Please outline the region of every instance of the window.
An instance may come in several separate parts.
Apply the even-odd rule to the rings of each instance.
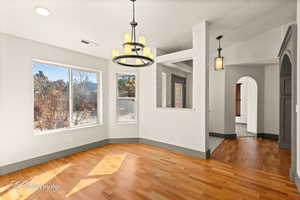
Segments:
[[[117,121],[120,122],[135,122],[136,120],[136,76],[133,74],[117,74]]]
[[[179,62],[175,60],[170,60],[162,62],[157,64],[156,71],[156,106],[159,108],[166,108],[185,109],[189,109],[193,108],[193,60],[188,58],[187,59]]]
[[[72,123],[74,126],[86,124],[90,124],[97,123],[98,119],[97,104],[98,103],[97,98],[97,92],[98,88],[97,79],[97,74],[92,72],[86,72],[78,70],[72,70],[72,96],[73,98]]]
[[[98,109],[99,111],[98,101],[99,91],[98,87],[99,73],[95,72],[76,69],[75,68],[39,62],[33,61],[33,68],[34,92],[34,130],[38,132],[43,132],[52,130],[97,124],[99,122]]]

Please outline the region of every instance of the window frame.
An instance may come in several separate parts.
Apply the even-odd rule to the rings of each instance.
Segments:
[[[117,124],[121,124],[119,125],[126,124],[137,124],[138,117],[138,113],[137,108],[138,110],[138,104],[137,100],[138,92],[137,88],[138,86],[137,81],[138,83],[137,73],[131,72],[117,72],[115,77],[116,85],[116,105],[115,103],[116,109],[116,120]],[[135,77],[135,97],[119,97],[118,81],[118,77],[121,75],[134,75]],[[135,115],[134,120],[121,120],[123,121],[118,120],[118,110],[117,103],[118,105],[118,100],[134,100],[135,105],[134,106],[134,113]]]
[[[84,128],[88,128],[95,127],[103,125],[103,72],[102,70],[94,69],[93,68],[78,66],[80,65],[65,64],[49,61],[38,59],[32,59],[31,64],[31,76],[33,76],[33,63],[36,62],[44,64],[54,65],[58,67],[63,67],[68,68],[70,86],[69,84],[69,118],[70,122],[69,123],[69,127],[50,130],[43,130],[45,131],[36,130],[33,124],[33,131],[35,135],[44,135],[57,132],[67,131],[80,129]],[[98,86],[97,93],[97,121],[96,123],[92,123],[74,126],[72,121],[73,103],[73,94],[72,90],[73,84],[72,86],[73,81],[72,74],[73,70],[79,70],[85,72],[96,73],[97,77],[97,88]],[[33,106],[34,104],[34,81],[32,77],[32,84]],[[32,120],[34,123],[34,112],[33,114]]]

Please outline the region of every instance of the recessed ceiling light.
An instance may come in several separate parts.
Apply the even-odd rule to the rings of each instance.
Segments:
[[[50,11],[48,9],[41,7],[36,7],[35,10],[36,13],[42,16],[49,16],[50,15]]]

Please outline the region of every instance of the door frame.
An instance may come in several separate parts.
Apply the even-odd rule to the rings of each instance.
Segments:
[[[292,108],[291,115],[291,121],[292,125],[291,130],[291,153],[292,151],[291,158],[290,179],[294,182],[297,174],[297,114],[296,110],[297,96],[297,26],[298,25],[294,24],[289,26],[283,41],[278,55],[279,59],[280,72],[281,72],[283,59],[286,54],[289,58],[291,63],[291,68],[292,72],[291,77],[292,95],[291,100]],[[280,75],[279,73],[279,77],[280,79]],[[279,97],[277,98],[280,98],[280,94]]]
[[[292,84],[292,66],[291,61],[289,56],[285,54],[282,59],[280,71],[280,100],[280,106],[279,113],[280,111],[279,117],[280,115],[279,128],[279,147],[282,148],[286,148],[290,149],[292,145],[292,130],[293,124],[292,115],[293,117],[292,110],[292,99],[293,95]],[[285,118],[287,114],[286,113],[291,116],[290,117],[291,121],[289,127],[290,125],[290,133],[286,133],[286,131],[284,131],[286,127],[286,125],[284,119]],[[290,103],[291,104],[289,110],[286,110],[284,106],[282,105],[286,99],[286,97],[289,97]],[[289,86],[290,88],[289,94],[286,94],[285,89],[286,80],[290,80]],[[290,134],[290,143],[287,143],[285,139],[287,136],[287,134]]]

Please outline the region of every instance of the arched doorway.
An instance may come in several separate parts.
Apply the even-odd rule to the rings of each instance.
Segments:
[[[258,95],[258,88],[256,80],[249,76],[244,76],[239,79],[236,84],[235,111],[235,120],[236,126],[235,124],[236,133],[238,137],[248,136],[256,136],[257,132],[257,117]]]
[[[294,180],[296,176],[297,166],[297,114],[296,110],[297,98],[297,24],[289,26],[283,41],[278,55],[280,62],[280,78],[283,80],[280,82],[280,111],[279,134],[279,147],[284,148],[291,148],[291,161],[290,176],[291,180]],[[290,90],[289,95],[281,95],[282,92],[288,93],[286,91],[282,91],[282,89]],[[284,77],[290,81],[283,81]],[[288,100],[286,99],[290,98],[290,106]],[[287,98],[286,96],[291,96]],[[283,108],[286,107],[286,109]]]
[[[291,148],[292,126],[292,76],[291,78],[292,72],[292,65],[288,55],[284,55],[281,66],[280,77],[280,132],[279,137],[280,143],[280,147],[285,148]]]

